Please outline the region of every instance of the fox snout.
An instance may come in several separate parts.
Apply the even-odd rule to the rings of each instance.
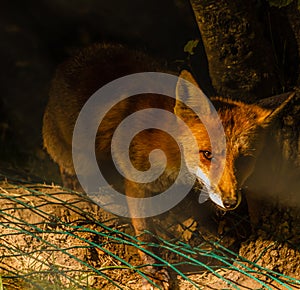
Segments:
[[[234,175],[227,171],[228,172],[224,172],[223,177],[227,177],[228,178],[224,180],[222,179],[217,187],[217,191],[219,194],[221,198],[222,203],[222,207],[226,210],[232,210],[236,209],[239,205],[241,201],[241,191],[239,187],[238,189],[238,185]]]
[[[227,211],[236,209],[239,205],[241,201],[241,192],[240,190],[232,192],[231,194],[227,192],[227,193],[222,192],[214,190],[210,190],[209,193],[209,198],[220,208]]]
[[[241,194],[241,190],[236,190],[232,189],[231,191],[223,191],[219,189],[221,188],[210,186],[205,186],[208,193],[208,196],[212,202],[213,201],[220,209],[228,211],[229,210],[233,210],[237,208],[241,202],[241,198],[242,198]],[[199,179],[200,183],[204,181]]]
[[[196,176],[198,180],[205,188],[208,194],[208,197],[219,207],[224,210],[232,210],[236,209],[239,205],[241,201],[241,190],[238,186],[235,176],[229,170],[225,168],[225,172],[224,172],[222,177],[218,184],[214,184],[202,170],[199,167],[196,172]]]
[[[221,179],[217,184],[215,184],[209,180],[203,183],[210,185],[207,186],[209,198],[219,207],[224,210],[233,210],[237,208],[241,202],[242,195],[241,194],[241,188],[239,187],[234,174],[226,167]],[[199,173],[197,176],[200,181]]]
[[[226,210],[233,210],[238,207],[239,203],[240,205],[241,197],[241,193],[242,192],[238,191],[233,195],[229,196],[226,196],[222,197],[222,202]]]

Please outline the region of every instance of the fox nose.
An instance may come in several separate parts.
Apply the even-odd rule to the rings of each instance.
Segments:
[[[236,207],[237,203],[237,199],[235,198],[225,198],[223,201],[223,203],[226,209],[232,209]]]

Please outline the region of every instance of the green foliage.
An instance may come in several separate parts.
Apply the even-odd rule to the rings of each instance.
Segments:
[[[191,40],[189,41],[188,41],[186,45],[184,47],[184,52],[186,52],[190,55],[193,55],[194,54],[194,50],[197,46],[199,42],[199,40]]]
[[[270,7],[271,6],[275,6],[273,7],[281,8],[287,6],[293,2],[294,1],[296,0],[269,0]],[[298,9],[300,9],[300,0],[298,0]]]

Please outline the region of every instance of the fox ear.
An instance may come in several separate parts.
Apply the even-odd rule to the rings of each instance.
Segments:
[[[260,122],[262,126],[266,127],[271,124],[291,101],[294,98],[295,94],[294,92],[274,96],[260,101],[256,104],[262,109],[260,109],[258,121]]]
[[[176,87],[176,102],[174,110],[174,113],[179,116],[185,114],[189,108],[194,109],[201,109],[201,113],[209,114],[211,110],[210,109],[210,105],[205,95],[194,78],[191,73],[186,70],[183,70],[180,75]]]

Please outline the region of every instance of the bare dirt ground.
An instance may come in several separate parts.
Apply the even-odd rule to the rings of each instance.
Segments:
[[[142,283],[141,274],[144,268],[134,267],[140,264],[137,252],[138,243],[125,234],[133,234],[132,228],[128,220],[121,220],[110,214],[106,213],[82,195],[67,191],[56,185],[34,184],[7,181],[3,180],[0,184],[1,207],[0,226],[0,262],[2,281],[5,289],[120,289],[141,289]],[[242,239],[242,230],[248,230],[243,226],[239,227],[235,224],[237,231],[232,232],[232,217],[226,219],[213,217],[210,222],[207,218],[205,223],[191,218],[182,221],[170,222],[166,218],[156,224],[165,231],[162,233],[163,241],[170,241],[170,245],[177,245],[178,253],[161,247],[161,256],[178,269],[180,274],[170,271],[174,289],[300,289],[299,217],[292,211],[284,212],[280,223],[270,232],[270,216],[257,232],[240,243],[237,239]],[[210,267],[209,271],[202,266],[191,266],[193,259]],[[184,251],[188,254],[186,259],[177,254]],[[222,248],[224,246],[231,249],[232,253]],[[206,217],[213,211],[207,210]],[[273,239],[280,234],[281,239]]]

